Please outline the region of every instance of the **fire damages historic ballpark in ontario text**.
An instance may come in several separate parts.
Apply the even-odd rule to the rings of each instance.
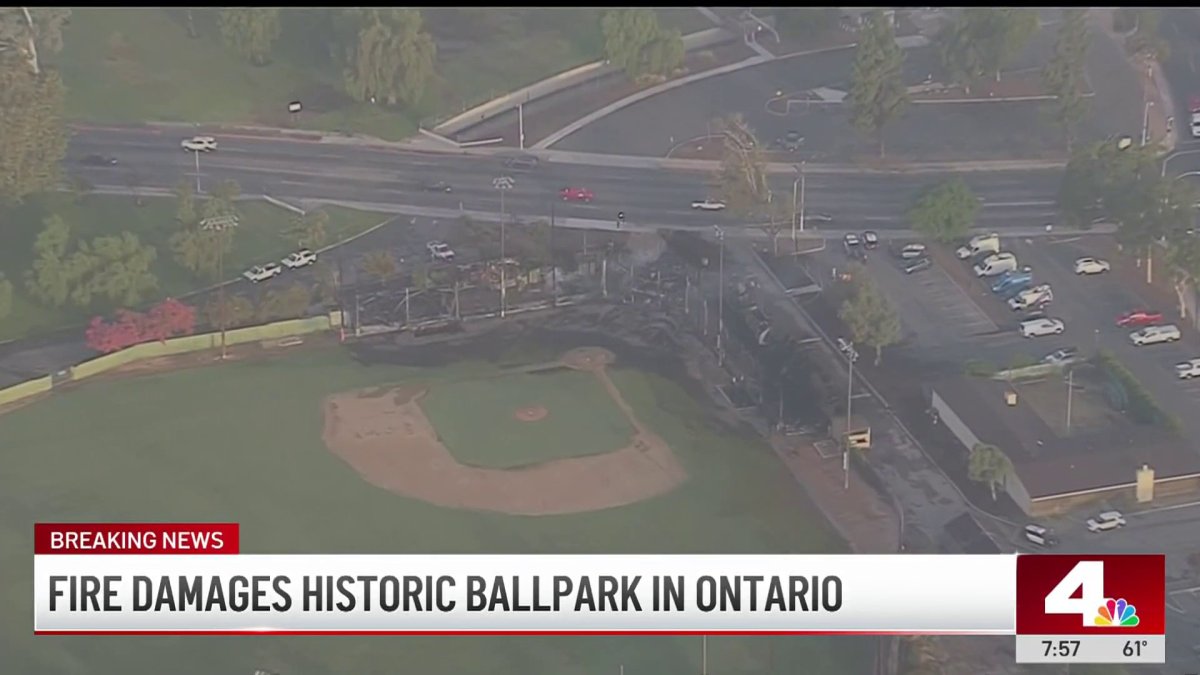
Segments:
[[[461,590],[458,577],[426,575],[306,575],[295,578],[283,575],[189,575],[133,576],[109,575],[51,575],[49,611],[90,612],[288,612],[297,602],[302,612],[454,612],[461,606],[468,612],[680,612],[696,609],[702,612],[837,612],[842,606],[842,580],[836,575],[819,576],[703,575],[690,582],[681,575],[625,576],[466,576]],[[131,586],[132,594],[121,590]]]

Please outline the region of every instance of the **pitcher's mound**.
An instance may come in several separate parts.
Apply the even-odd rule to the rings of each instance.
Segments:
[[[517,409],[514,416],[517,420],[524,422],[535,422],[544,419],[548,414],[548,410],[543,406],[531,406]]]

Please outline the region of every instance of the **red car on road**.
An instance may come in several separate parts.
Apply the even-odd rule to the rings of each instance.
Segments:
[[[594,193],[590,190],[585,188],[567,187],[560,190],[560,196],[564,201],[591,202],[594,198]]]
[[[1159,324],[1163,321],[1163,314],[1157,311],[1143,310],[1131,310],[1117,318],[1116,325],[1123,327],[1141,327]]]

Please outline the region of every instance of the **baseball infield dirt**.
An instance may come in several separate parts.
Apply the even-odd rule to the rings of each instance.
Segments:
[[[484,469],[460,464],[443,444],[418,403],[424,390],[414,387],[379,388],[341,393],[327,398],[324,404],[325,425],[323,438],[328,448],[362,475],[370,483],[393,492],[441,506],[524,515],[546,515],[584,512],[626,505],[669,492],[686,479],[686,473],[664,441],[643,426],[604,371],[614,357],[604,349],[576,349],[563,356],[562,364],[595,374],[636,431],[628,446],[605,454],[557,460],[512,470]]]

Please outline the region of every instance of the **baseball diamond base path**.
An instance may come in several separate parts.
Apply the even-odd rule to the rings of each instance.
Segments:
[[[646,429],[609,378],[605,367],[615,359],[613,353],[597,348],[581,348],[565,354],[561,365],[594,373],[635,430],[629,445],[612,452],[584,457],[561,459],[510,470],[477,468],[460,463],[445,446],[418,403],[425,389],[411,386],[366,389],[335,394],[324,402],[324,441],[327,447],[373,485],[439,506],[523,515],[554,515],[592,511],[626,505],[668,493],[687,479],[687,474],[663,439]]]

